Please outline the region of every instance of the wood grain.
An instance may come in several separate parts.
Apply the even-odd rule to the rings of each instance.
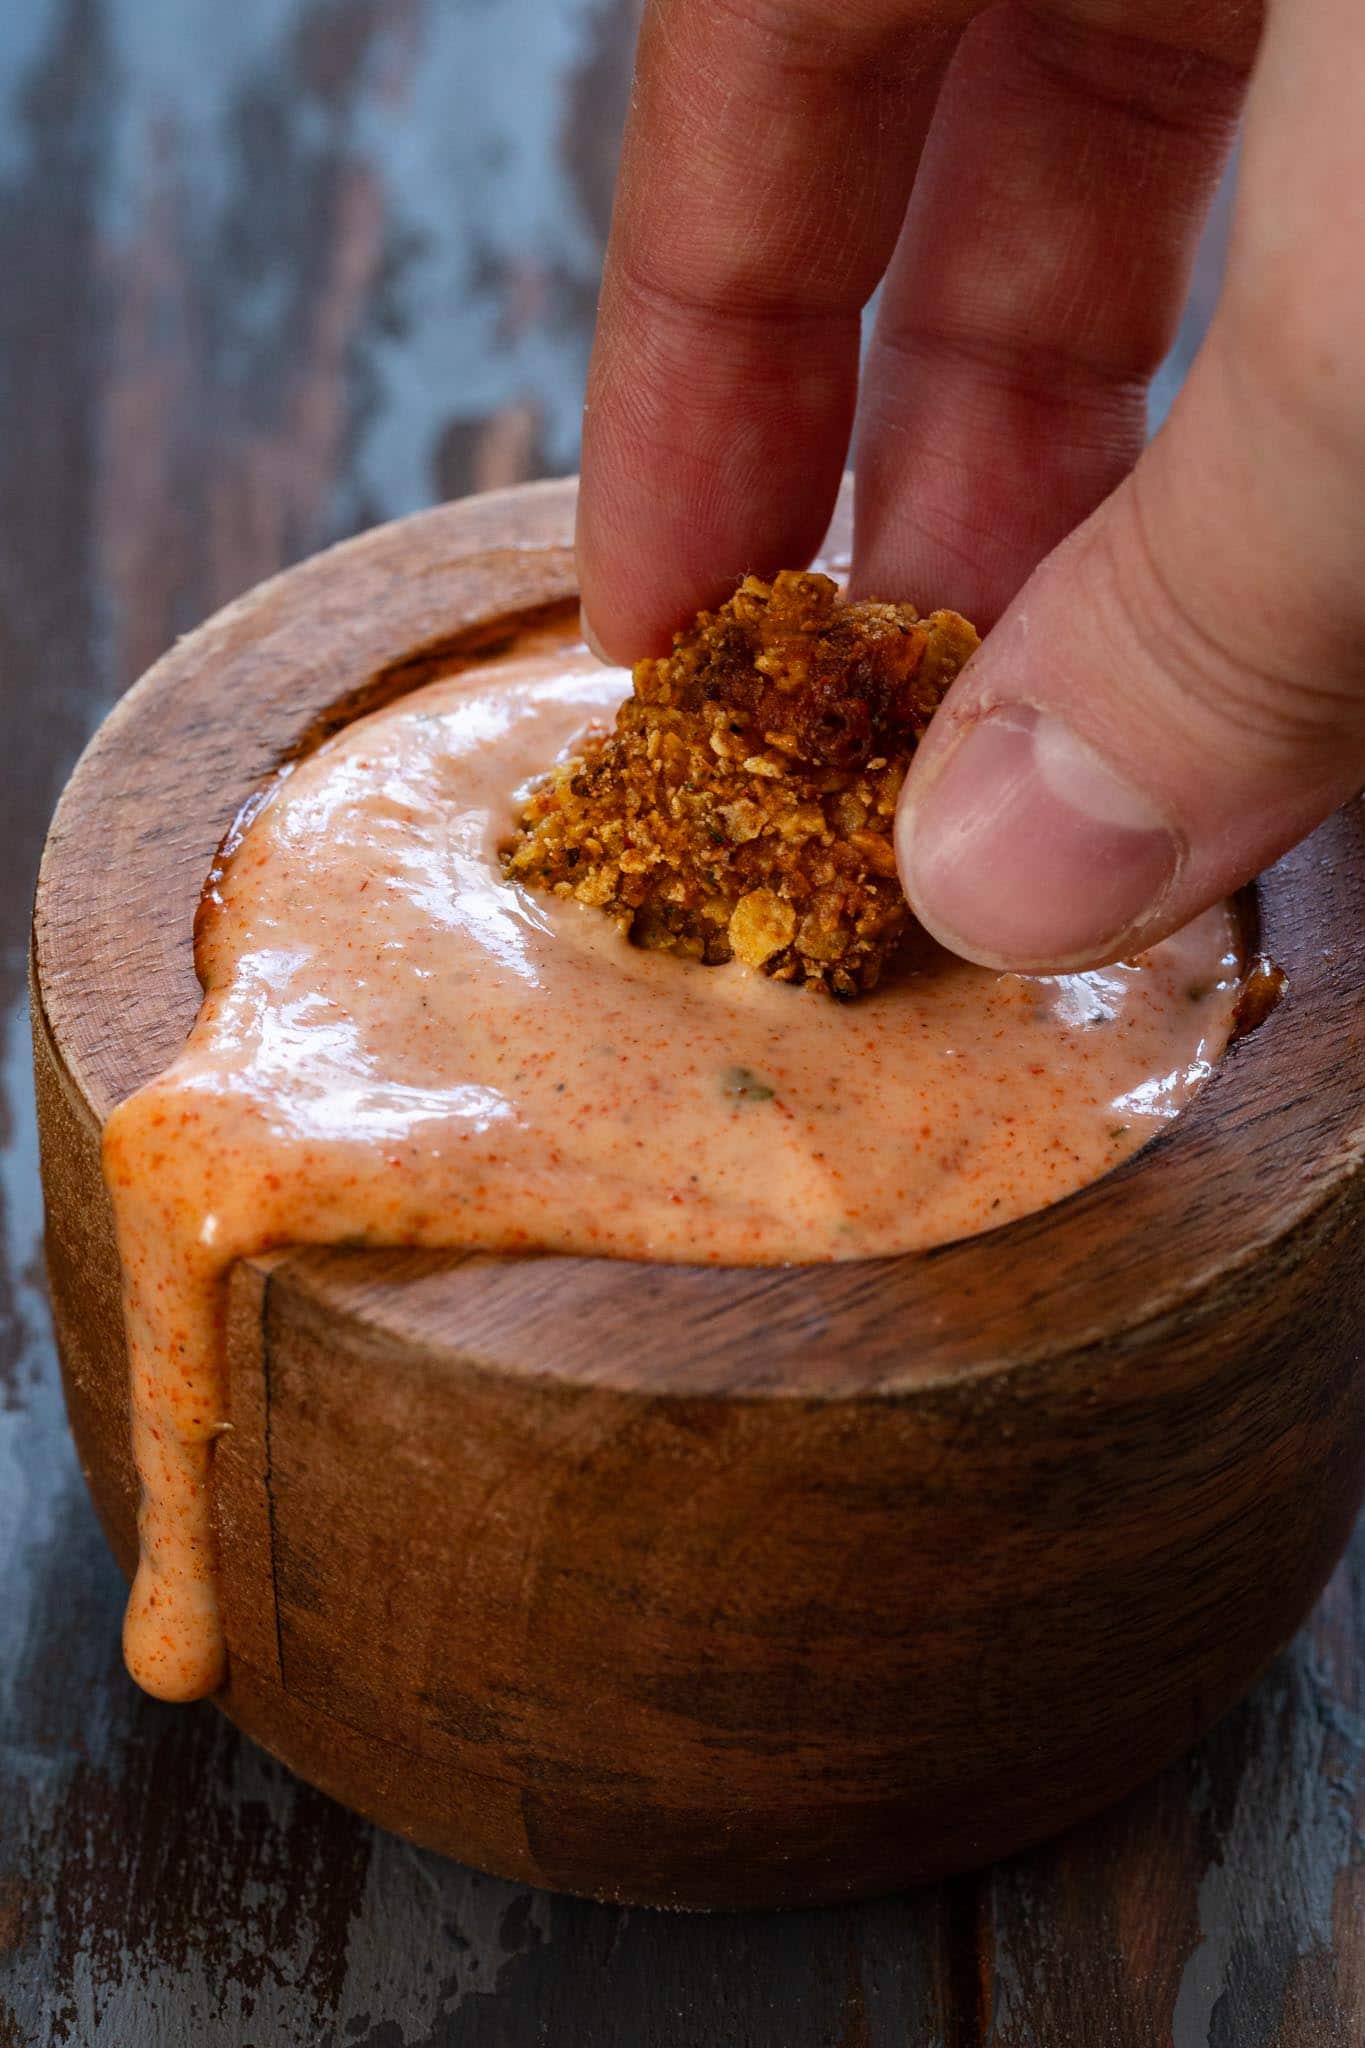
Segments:
[[[1365,1381],[1355,1367],[1365,1305],[1365,1023],[1350,939],[1365,914],[1365,810],[1352,807],[1262,882],[1259,932],[1289,991],[1161,1140],[1102,1182],[1037,1217],[922,1258],[732,1271],[586,1260],[300,1254],[273,1262],[239,1322],[218,1520],[231,1670],[225,1711],[313,1782],[413,1838],[495,1871],[578,1892],[674,1906],[792,1905],[871,1892],[981,1862],[1076,1820],[1166,1762],[1226,1709],[1297,1625],[1344,1545],[1365,1479]],[[363,535],[262,586],[178,644],[126,697],[84,754],[57,810],[40,874],[34,922],[35,1026],[54,1306],[80,1445],[121,1552],[131,1538],[121,1331],[105,1279],[113,1234],[97,1166],[101,1117],[183,1040],[197,1001],[187,937],[214,845],[241,805],[305,735],[461,664],[571,598],[572,483],[481,495]],[[848,492],[830,538],[836,558],[849,542]]]
[[[150,10],[139,0],[28,0],[0,12],[0,259],[22,288],[0,291],[0,687],[7,739],[0,771],[0,998],[5,1024],[0,1156],[0,2042],[104,2048],[359,2043],[361,2048],[511,2048],[570,2039],[584,2048],[960,2048],[988,2041],[1005,2048],[1353,2048],[1365,2038],[1365,1860],[1361,1856],[1365,1604],[1359,1539],[1306,1628],[1249,1700],[1191,1755],[1122,1808],[990,1873],[856,1909],[701,1921],[592,1906],[485,1879],[370,1828],[288,1776],[208,1708],[170,1713],[129,1688],[114,1653],[123,1585],[99,1534],[69,1443],[41,1288],[37,1172],[23,1001],[31,879],[56,794],[90,728],[122,687],[182,631],[253,580],[352,526],[513,475],[512,408],[535,414],[527,463],[570,468],[631,6],[569,4],[347,8],[288,0]],[[318,214],[249,162],[272,133],[285,137],[275,165],[318,157],[368,171],[382,211],[380,263],[340,317],[347,341],[325,373],[296,355],[300,295],[288,289]],[[300,369],[339,400],[320,496],[281,519],[271,478],[290,473],[300,415],[243,433],[287,368]],[[301,90],[299,47],[360,41],[347,92],[320,103]],[[481,166],[479,215],[452,197],[469,164]]]

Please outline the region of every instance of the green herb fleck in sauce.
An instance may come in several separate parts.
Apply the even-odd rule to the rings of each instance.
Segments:
[[[745,1066],[735,1065],[724,1070],[721,1080],[722,1092],[743,1101],[759,1102],[773,1100],[776,1091]]]

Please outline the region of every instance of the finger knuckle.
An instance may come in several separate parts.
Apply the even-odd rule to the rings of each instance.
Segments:
[[[1312,441],[1317,457],[1334,465],[1365,460],[1365,385],[1359,375],[1360,342],[1365,334],[1365,269],[1340,267],[1326,254],[1304,253],[1296,262],[1291,277],[1278,278],[1272,273],[1258,280],[1255,289],[1232,298],[1232,342],[1256,396]]]
[[[1189,576],[1174,569],[1143,518],[1139,493],[1133,493],[1133,517],[1123,540],[1114,540],[1111,582],[1121,609],[1121,630],[1142,650],[1149,673],[1163,680],[1170,695],[1167,714],[1206,745],[1211,732],[1230,758],[1274,756],[1318,763],[1344,750],[1365,760],[1365,660],[1331,657],[1328,640],[1288,603],[1269,628],[1259,606],[1243,610],[1203,600]]]

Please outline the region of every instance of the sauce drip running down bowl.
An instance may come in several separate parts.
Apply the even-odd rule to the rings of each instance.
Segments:
[[[223,1709],[304,1776],[390,1826],[491,1870],[573,1890],[676,1905],[792,1904],[871,1891],[1001,1854],[1096,1807],[1177,1753],[1234,1700],[1305,1612],[1344,1542],[1361,1489],[1362,1136],[1365,1094],[1354,939],[1365,904],[1365,837],[1356,805],[1266,878],[1253,913],[1291,992],[1154,1144],[1056,1207],[935,1251],[818,1265],[723,1267],[552,1255],[282,1248],[235,1265],[227,1297],[226,1388],[203,1484],[228,1656]],[[543,485],[469,501],[364,536],[251,593],[178,646],[119,706],[81,762],[53,824],[34,921],[35,1035],[54,1310],[81,1460],[122,1563],[137,1555],[119,1263],[98,1151],[110,1110],[176,1059],[198,1007],[190,926],[216,844],[254,789],[360,715],[555,628],[572,603],[572,485]]]

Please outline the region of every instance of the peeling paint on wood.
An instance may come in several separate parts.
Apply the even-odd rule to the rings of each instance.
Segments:
[[[1187,1761],[1113,1815],[982,1877],[843,1912],[705,1921],[628,1912],[535,1894],[457,1868],[381,1834],[295,1781],[207,1709],[164,1709],[133,1691],[117,1659],[122,1586],[94,1521],[66,1433],[44,1306],[23,987],[28,899],[43,827],[75,751],[118,690],[178,632],[255,579],[353,526],[467,489],[571,467],[637,0],[21,0],[0,10],[0,685],[7,715],[0,781],[0,1019],[0,2048],[355,2045],[359,2048],[488,2048],[571,2041],[579,2048],[1154,2048],[1348,2048],[1365,2040],[1364,1550],[1358,1542],[1309,1626],[1248,1703]]]

